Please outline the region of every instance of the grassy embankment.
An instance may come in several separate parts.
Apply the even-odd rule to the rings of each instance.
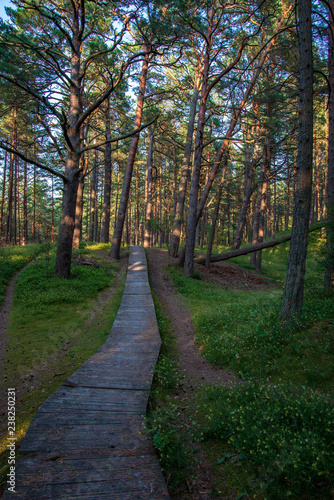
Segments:
[[[33,416],[40,404],[61,385],[63,381],[72,373],[104,343],[108,335],[119,306],[125,281],[125,270],[121,279],[119,275],[120,263],[103,258],[103,251],[108,251],[108,245],[94,244],[80,248],[79,255],[92,258],[102,264],[99,268],[72,264],[70,280],[64,280],[53,276],[55,250],[46,245],[36,260],[21,273],[17,280],[7,333],[8,343],[4,360],[4,377],[1,383],[1,391],[4,397],[8,387],[15,387],[17,400],[16,409],[16,435],[18,442],[22,439]],[[12,255],[15,262],[25,263],[24,259],[34,255],[28,247],[1,249],[4,269],[15,267],[10,261]],[[6,425],[6,413],[2,417],[0,440],[1,482],[3,486],[7,469],[5,448],[7,444]],[[115,287],[111,300],[101,301],[100,293],[108,292],[108,287]],[[23,257],[18,257],[22,251]]]
[[[285,323],[278,320],[283,291],[289,243],[263,251],[263,274],[272,280],[274,286],[255,291],[223,288],[200,279],[192,280],[185,278],[176,267],[167,269],[178,291],[186,298],[195,326],[197,343],[205,357],[212,363],[234,371],[244,383],[229,387],[204,386],[193,396],[189,396],[181,419],[177,415],[180,404],[176,374],[168,395],[159,400],[159,391],[166,393],[168,386],[163,380],[155,387],[154,406],[150,415],[149,425],[164,469],[176,492],[182,478],[179,469],[183,469],[183,476],[191,473],[191,461],[187,453],[197,440],[204,446],[217,479],[216,484],[212,485],[212,495],[222,498],[256,498],[281,499],[290,497],[301,499],[329,499],[334,493],[334,461],[333,457],[334,429],[333,414],[334,308],[333,293],[324,291],[322,287],[324,264],[324,240],[315,232],[310,237],[307,266],[304,311],[301,318]],[[240,266],[251,269],[248,255],[232,260]],[[171,363],[172,374],[177,369]]]

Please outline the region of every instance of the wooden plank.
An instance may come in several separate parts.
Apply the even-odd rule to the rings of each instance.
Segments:
[[[154,367],[158,357],[161,343],[148,279],[145,253],[142,247],[131,247],[127,279],[121,305],[107,342],[68,379],[70,385],[63,385],[41,405],[31,423],[19,451],[33,455],[21,457],[16,464],[17,492],[15,497],[27,500],[99,500],[103,499],[124,500],[146,499],[157,500],[170,498],[150,439],[145,430],[142,416],[146,408]],[[14,498],[10,492],[4,492],[4,500]]]

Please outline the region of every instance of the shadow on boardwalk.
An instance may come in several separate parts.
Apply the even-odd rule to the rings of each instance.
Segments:
[[[160,350],[160,340],[152,297],[148,281],[145,253],[143,247],[131,247],[127,278],[121,304],[107,342],[76,371],[63,386],[50,396],[38,410],[27,432],[20,449],[26,455],[18,460],[16,467],[16,493],[5,492],[3,499],[66,500],[84,499],[89,500],[115,499],[129,500],[149,498],[159,500],[169,497],[165,482],[150,439],[145,432],[143,416],[145,412],[155,364]]]

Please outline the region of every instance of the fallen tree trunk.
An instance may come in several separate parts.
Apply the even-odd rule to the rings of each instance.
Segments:
[[[238,249],[225,252],[211,256],[210,263],[226,260],[233,258],[267,248],[273,247],[279,244],[284,243],[291,240],[291,233],[276,239],[270,240],[264,242]],[[316,230],[320,229],[325,226],[326,221],[321,221],[320,223],[313,225],[309,228],[309,232],[312,232]],[[199,264],[204,264],[206,259],[204,258],[199,258],[194,261]]]

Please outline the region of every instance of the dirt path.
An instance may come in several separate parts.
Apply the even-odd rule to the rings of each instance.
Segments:
[[[164,309],[170,320],[177,340],[180,369],[184,376],[177,408],[185,409],[188,404],[192,405],[197,388],[203,384],[228,385],[232,383],[243,383],[240,379],[236,378],[233,373],[223,368],[210,365],[201,355],[199,349],[195,342],[195,332],[190,313],[185,301],[172,284],[162,267],[168,264],[175,264],[176,260],[168,256],[168,251],[161,249],[149,249],[147,252],[152,289],[156,293],[163,305]],[[203,279],[219,285],[223,287],[247,290],[257,290],[274,286],[268,279],[253,272],[242,269],[234,264],[224,262],[215,264],[208,269],[203,266],[196,265],[196,269],[201,272]],[[195,478],[187,484],[184,491],[179,491],[175,499],[180,500],[190,499],[195,500],[208,500],[219,499],[230,500],[226,496],[222,497],[217,493],[213,493],[217,480],[206,454],[204,447],[200,443],[196,443],[195,447],[193,470]]]
[[[195,341],[195,334],[190,312],[187,308],[183,299],[171,283],[163,269],[166,264],[175,263],[175,259],[169,258],[167,250],[159,249],[149,249],[147,253],[152,290],[156,293],[162,303],[167,314],[172,323],[173,329],[177,340],[180,369],[184,376],[182,384],[179,408],[189,405],[187,399],[192,399],[194,390],[202,384],[229,384],[236,381],[233,373],[221,368],[210,365],[201,355]],[[211,493],[217,479],[213,473],[204,448],[200,443],[196,443],[195,447],[193,470],[196,476],[184,486],[184,491],[180,490],[174,498],[178,500],[208,500],[221,498]]]
[[[4,378],[3,377],[3,363],[4,355],[7,344],[6,330],[8,324],[11,306],[14,294],[15,284],[18,277],[29,264],[27,264],[19,271],[14,275],[6,289],[5,294],[4,300],[0,314],[0,379]]]
[[[237,380],[232,373],[222,368],[211,365],[202,357],[195,342],[195,334],[190,312],[188,310],[182,297],[176,290],[169,280],[163,270],[163,266],[171,263],[175,263],[175,259],[169,257],[167,250],[159,249],[149,249],[147,252],[148,257],[150,278],[153,291],[157,294],[164,306],[167,314],[172,323],[179,350],[179,360],[181,369],[190,383],[197,385],[205,383],[212,384],[229,384]]]

